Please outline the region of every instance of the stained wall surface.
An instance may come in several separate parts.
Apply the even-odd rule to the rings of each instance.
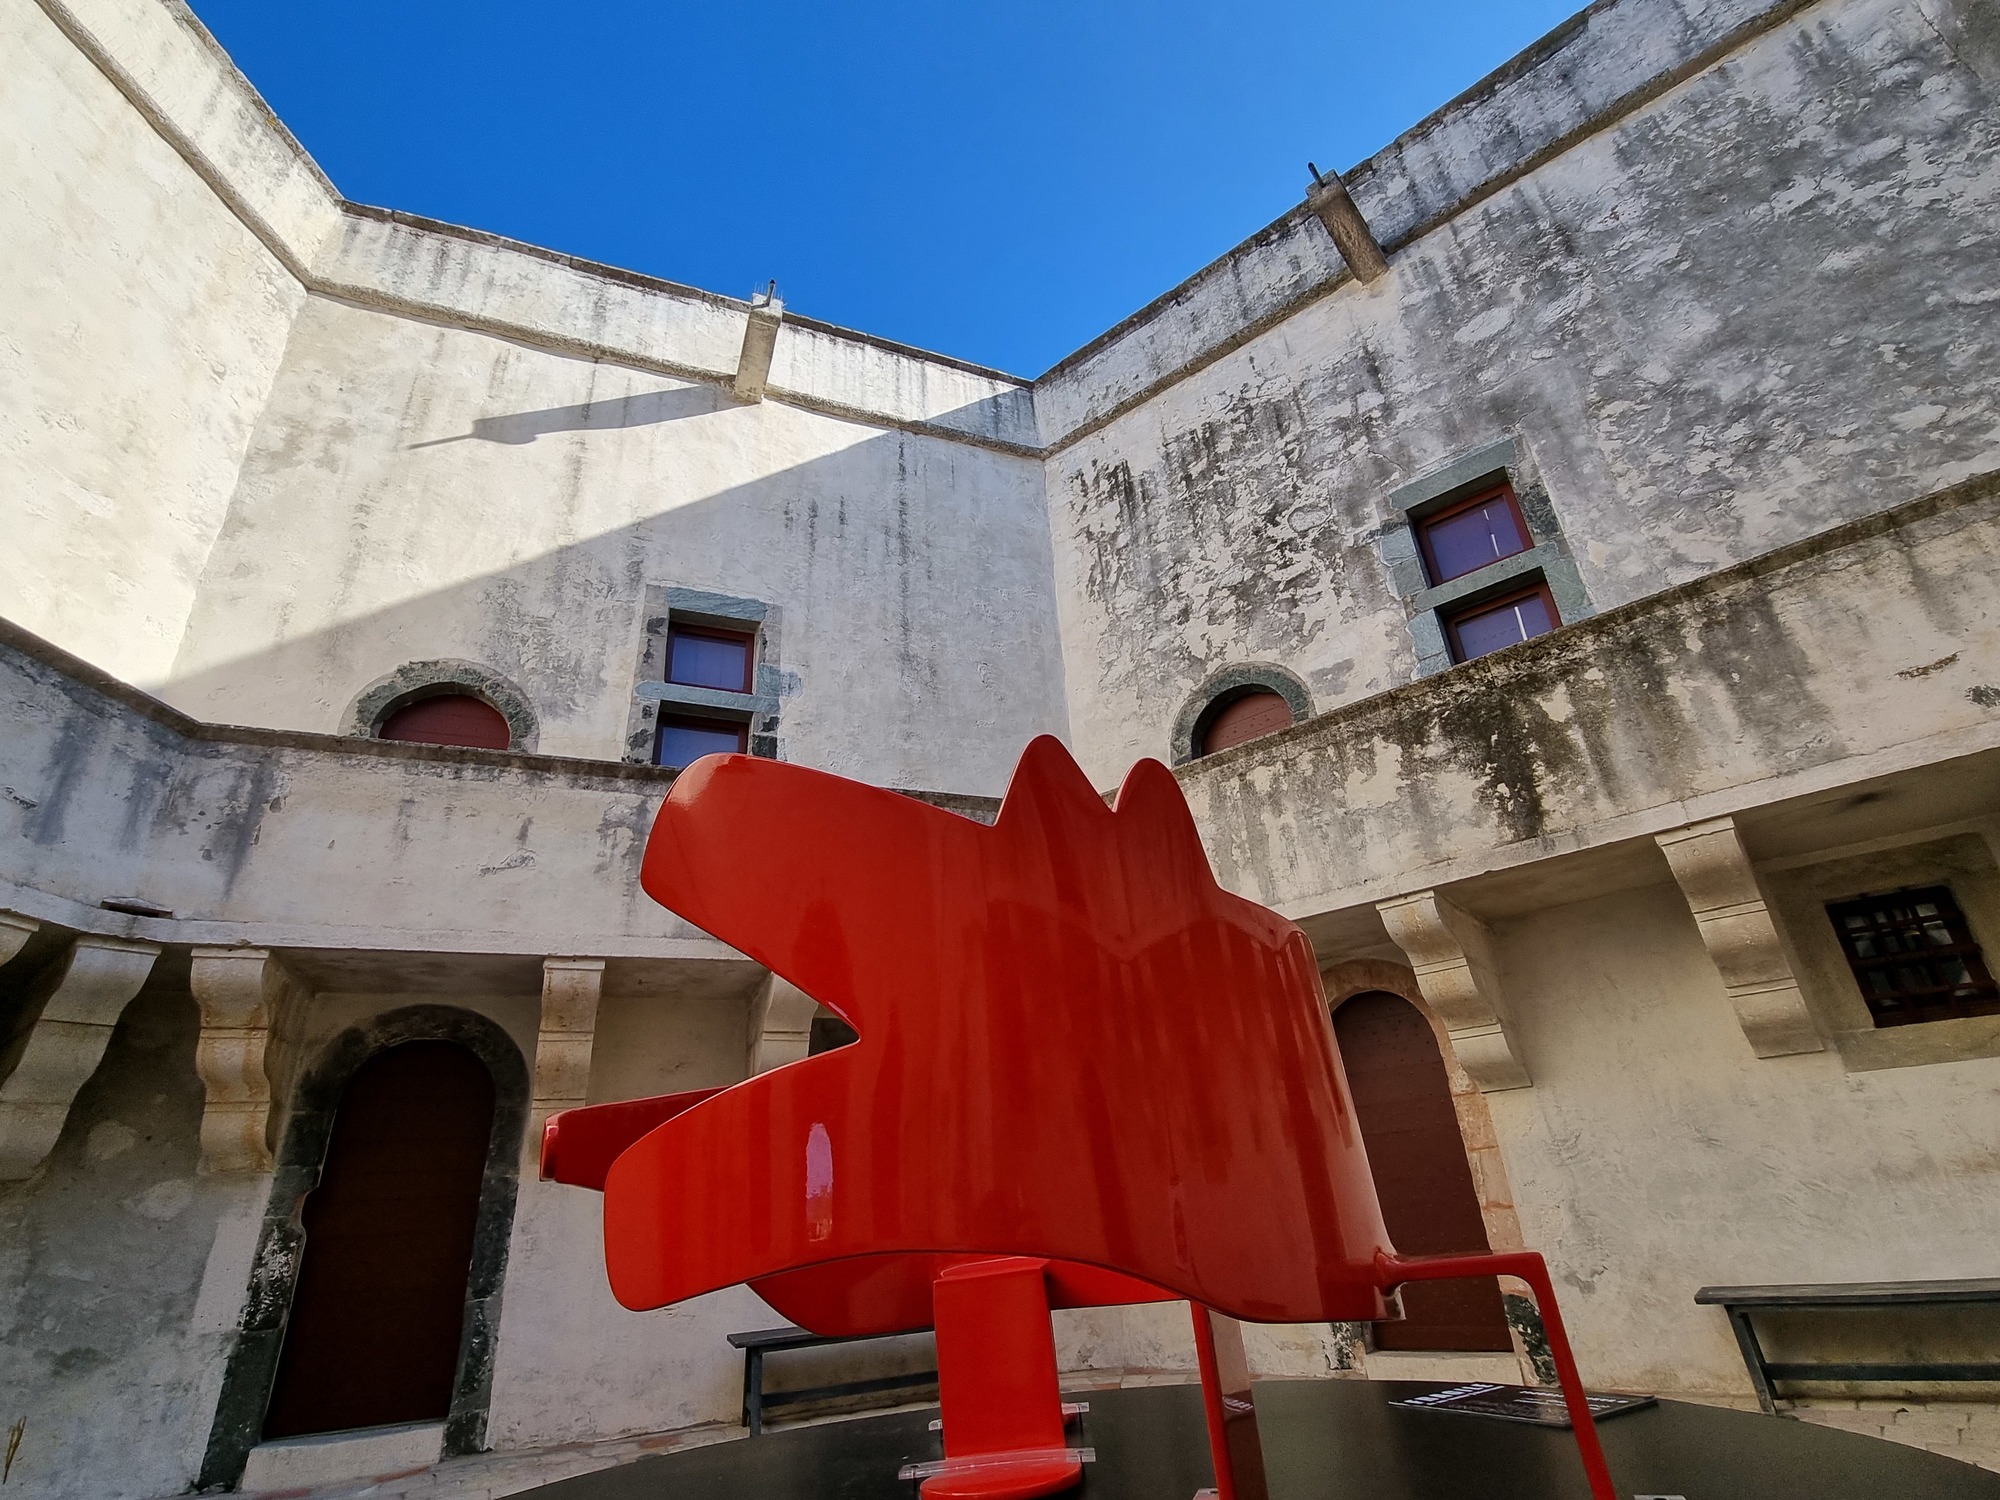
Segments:
[[[0,460],[0,612],[131,681],[153,685],[167,677],[209,551],[231,500],[238,467],[305,292],[279,259],[32,0],[0,3],[0,219]],[[238,131],[253,94],[203,41],[155,15],[142,62],[182,72],[193,128],[221,138]],[[251,190],[280,190],[283,166],[249,153],[239,164]],[[295,205],[300,234],[331,225],[334,200],[322,187],[317,224],[310,201]]]
[[[1065,727],[1049,551],[1037,463],[1014,454],[768,402],[744,406],[715,384],[680,380],[316,297],[302,311],[164,696],[206,720],[340,732],[360,691],[412,660],[468,659],[512,679],[537,711],[543,752],[609,759],[623,755],[652,588],[696,589],[772,605],[782,757],[883,784],[994,793],[1026,738]]]
[[[1317,719],[1181,769],[1221,881],[1302,921],[1327,961],[1374,965],[1421,993],[1375,902],[1434,887],[1488,925],[1496,1010],[1532,1083],[1458,1100],[1488,1219],[1549,1253],[1593,1381],[1739,1398],[1747,1384],[1703,1282],[1981,1274],[1993,1236],[2000,1029],[1978,1019],[1873,1032],[1836,956],[1798,967],[1824,1051],[1758,1058],[1654,835],[1735,817],[1794,948],[1838,880],[1928,880],[1934,844],[1989,882],[2000,789],[2000,446],[1993,277],[2000,22],[1972,0],[1604,0],[1347,177],[1393,264],[1380,282],[1354,284],[1312,214],[1297,210],[1033,384],[788,315],[761,404],[731,395],[747,305],[402,214],[343,205],[180,6],[151,0],[0,0],[0,205],[0,489],[13,550],[0,560],[0,907],[41,925],[0,982],[0,1016],[74,933],[148,940],[167,950],[35,1178],[0,1186],[0,1421],[25,1413],[30,1494],[156,1500],[195,1475],[246,1300],[269,1176],[203,1177],[191,946],[264,946],[292,985],[266,1061],[278,1104],[313,1050],[396,1005],[445,1004],[495,1020],[534,1064],[544,958],[605,960],[587,1091],[592,1102],[732,1082],[749,1068],[758,968],[643,899],[636,864],[667,773],[626,764],[643,638],[672,587],[761,602],[781,755],[880,784],[992,794],[1032,732],[1066,733],[1101,785],[1167,741],[1196,684],[1217,669],[1263,661],[1304,678]],[[537,1182],[524,1154],[496,1347],[488,1441],[507,1450],[733,1418],[740,1365],[722,1335],[776,1320],[744,1289],[638,1316],[608,1297],[592,1194]],[[1576,566],[1588,619],[1557,635],[1419,682],[1388,493],[1502,437]],[[470,661],[518,686],[541,727],[534,755],[343,741],[364,688],[419,660]],[[1181,1308],[1065,1313],[1061,1358],[1084,1375],[1192,1364]],[[1345,1327],[1258,1331],[1252,1355],[1266,1373],[1395,1375]],[[23,635],[20,626],[168,699],[186,718]]]
[[[139,1500],[179,1492],[194,1474],[234,1329],[242,1278],[217,1297],[205,1278],[218,1228],[250,1206],[257,1185],[196,1176],[203,1091],[193,1065],[199,1017],[181,967],[180,982],[154,982],[132,1002],[41,1174],[31,1183],[0,1185],[0,1402],[24,1427],[10,1483],[31,1496]]]
[[[1709,37],[1763,24],[1760,6],[1595,6],[1534,69],[1516,67],[1376,159],[1355,178],[1354,196],[1393,251],[1389,274],[1366,287],[1349,279],[1304,302],[1332,253],[1317,222],[1294,215],[1039,382],[1073,732],[1087,769],[1107,781],[1137,755],[1164,754],[1176,715],[1205,675],[1236,662],[1274,662],[1303,677],[1320,712],[1394,686],[1417,674],[1408,616],[1383,553],[1391,491],[1497,439],[1514,439],[1574,557],[1592,608],[1603,610],[2000,464],[1991,224],[2000,196],[2000,60],[1989,10],[1854,1],[1810,6],[1733,47],[1704,71],[1599,126],[1587,120],[1592,91],[1663,83]],[[1269,304],[1297,309],[1259,333]],[[1538,161],[1545,139],[1567,147]]]
[[[1676,888],[1669,884],[1581,902],[1498,926],[1522,1044],[1534,1060],[1538,1086],[1489,1098],[1529,1243],[1549,1248],[1585,1366],[1612,1383],[1659,1391],[1727,1392],[1743,1385],[1742,1359],[1724,1319],[1692,1306],[1693,1291],[1706,1285],[1979,1277],[1990,1269],[2000,1151],[2000,1062],[1992,1058],[1847,1074],[1832,1051],[1760,1060],[1746,1046]]]

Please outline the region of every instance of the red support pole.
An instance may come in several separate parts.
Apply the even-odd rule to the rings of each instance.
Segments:
[[[1218,1500],[1267,1500],[1267,1487],[1259,1434],[1240,1325],[1200,1303],[1190,1303]]]
[[[1507,1275],[1526,1281],[1534,1293],[1583,1465],[1595,1500],[1618,1500],[1579,1371],[1576,1366],[1543,1256],[1533,1252],[1513,1252],[1401,1259],[1378,1254],[1377,1267],[1385,1290],[1407,1281],[1459,1279],[1491,1275]]]
[[[1025,1500],[1071,1488],[1081,1479],[1081,1464],[1065,1447],[1065,1428],[1045,1277],[1047,1262],[1036,1258],[998,1257],[950,1265],[936,1277],[933,1292],[945,1461],[921,1482],[923,1500]]]

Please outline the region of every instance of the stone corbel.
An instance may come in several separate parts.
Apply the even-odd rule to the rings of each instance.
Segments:
[[[18,954],[32,935],[40,928],[36,920],[8,912],[0,912],[0,965],[8,962]]]
[[[20,1025],[0,1056],[0,1174],[0,1181],[25,1179],[34,1173],[57,1141],[75,1097],[99,1064],[123,1010],[143,985],[160,950],[158,945],[95,935],[79,937],[39,975],[30,992]]]
[[[751,298],[738,365],[732,384],[732,392],[737,400],[748,403],[760,402],[764,397],[784,308],[773,283],[770,289]]]
[[[195,1063],[204,1088],[200,1172],[214,1175],[272,1170],[272,1042],[287,984],[282,968],[268,950],[259,948],[194,948],[191,957],[190,986],[200,1009],[201,1027]]]
[[[606,960],[593,958],[551,957],[544,960],[540,1019],[534,1063],[532,1125],[527,1137],[530,1153],[539,1152],[542,1126],[552,1114],[586,1104],[594,1047],[594,1039]]]
[[[1792,972],[1732,818],[1721,817],[1655,836],[1700,930],[1701,938],[1728,994],[1741,1027],[1756,1055],[1765,1058],[1821,1051],[1824,1047]]]
[[[778,975],[769,975],[752,1001],[749,1027],[748,1072],[753,1076],[805,1058],[809,1052],[812,1022],[819,1007],[813,998]]]
[[[1497,971],[1490,954],[1490,937],[1484,925],[1434,891],[1421,891],[1377,904],[1390,936],[1407,955],[1423,995],[1446,1028],[1459,1063],[1484,1093],[1529,1086],[1532,1081],[1506,1029]]]

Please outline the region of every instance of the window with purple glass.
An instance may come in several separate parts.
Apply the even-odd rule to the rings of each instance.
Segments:
[[[755,638],[752,633],[673,623],[668,632],[666,681],[674,684],[744,693],[751,691]]]
[[[1463,663],[1551,631],[1560,621],[1547,585],[1538,582],[1522,590],[1482,602],[1444,619],[1455,659]]]
[[[656,764],[675,769],[684,769],[702,756],[712,754],[744,753],[747,747],[748,724],[684,715],[662,715],[659,722],[655,760]]]
[[[1494,562],[1529,549],[1528,531],[1510,485],[1503,483],[1457,503],[1417,523],[1418,536],[1432,584],[1440,585]]]

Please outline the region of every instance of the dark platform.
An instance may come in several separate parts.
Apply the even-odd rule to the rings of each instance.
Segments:
[[[1434,1387],[1404,1383],[1327,1380],[1263,1382],[1255,1389],[1273,1500],[1589,1500],[1571,1434],[1471,1416],[1391,1409],[1389,1398]],[[1600,1428],[1620,1495],[1671,1495],[1693,1500],[2000,1500],[2000,1476],[1923,1451],[1782,1418],[1664,1402],[1606,1422]],[[942,1455],[927,1409],[790,1430],[649,1459],[532,1491],[545,1500],[914,1500],[916,1485],[896,1480],[898,1465]],[[1178,1386],[1087,1393],[1091,1410],[1072,1431],[1072,1441],[1098,1450],[1076,1495],[1103,1500],[1187,1500],[1212,1481],[1198,1389]]]

